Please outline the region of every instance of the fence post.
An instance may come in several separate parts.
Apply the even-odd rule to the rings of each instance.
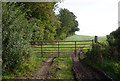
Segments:
[[[41,57],[43,57],[42,50],[42,40],[41,43]]]
[[[75,58],[76,56],[76,40],[75,42]]]
[[[59,56],[59,40],[58,42],[58,58]]]
[[[98,36],[95,36],[95,43],[99,42],[98,41]]]

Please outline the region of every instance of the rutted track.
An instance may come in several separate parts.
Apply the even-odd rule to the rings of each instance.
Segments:
[[[73,62],[72,65],[72,69],[75,80],[76,81],[113,81],[112,79],[103,72],[98,70],[94,68],[82,61],[77,57],[79,57],[77,53],[76,57],[75,58],[74,52],[73,50],[72,54],[72,58]],[[38,69],[37,73],[30,73],[24,76],[18,77],[15,79],[34,79],[45,80],[43,81],[48,80],[48,75],[51,65],[52,67],[53,60],[56,56],[58,54],[54,54],[56,55],[53,55],[49,57],[45,60],[46,61],[42,63],[42,67]],[[77,52],[78,54],[78,51]]]
[[[56,56],[56,54],[53,55],[49,57],[42,63],[42,67],[39,68],[37,72],[37,73],[32,72],[23,76],[15,78],[18,79],[33,79],[46,80],[47,78],[48,72],[53,62],[53,60]]]
[[[37,74],[36,73],[35,79],[47,79],[47,77],[49,69],[50,68],[54,58],[57,56],[55,55],[52,56],[47,59],[42,67],[41,69],[40,67],[40,69]]]
[[[90,66],[84,62],[80,60],[79,59],[77,54],[76,58],[73,51],[72,58],[73,61],[72,68],[76,81],[114,81],[112,79],[103,72],[96,69]]]

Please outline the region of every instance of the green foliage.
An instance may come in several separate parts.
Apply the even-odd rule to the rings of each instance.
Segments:
[[[19,6],[21,7],[16,7],[16,3],[3,3],[2,6],[3,10],[2,15],[2,31],[3,29],[2,36],[2,45],[3,53],[2,51],[3,66],[2,64],[3,70],[3,74],[4,76],[4,72],[8,71],[11,72],[17,67],[21,65],[25,60],[29,58],[31,50],[30,52],[30,50],[29,41],[31,40],[32,32],[32,27],[30,23],[29,23],[25,17],[25,13],[24,13],[19,9],[23,8],[23,5]]]
[[[120,40],[120,27],[115,31],[114,30],[111,34],[110,32],[110,35],[107,36],[107,40],[110,46],[116,46],[120,47],[120,42],[119,44]]]
[[[5,72],[2,78],[5,79],[13,79],[18,76],[24,75],[29,72],[34,71],[38,66],[41,61],[37,62],[39,61],[36,61],[36,59],[35,55],[31,55],[33,56],[31,57],[26,61],[19,66],[18,66],[14,69],[16,70],[11,73],[12,72]]]
[[[57,34],[56,36],[56,32],[59,27],[60,29],[60,24],[61,24],[59,20],[58,16],[55,15],[54,10],[56,8],[55,4],[57,3],[53,2],[45,2],[47,3],[41,2],[37,2],[33,3],[30,2],[26,3],[22,3],[25,4],[25,10],[28,9],[30,10],[28,11],[27,12],[27,16],[26,14],[27,19],[29,19],[33,21],[33,27],[34,25],[32,40],[39,40],[37,41],[42,40],[53,40],[59,38]]]
[[[107,35],[107,40],[110,46],[114,45],[114,40],[115,40],[113,36],[114,35]]]
[[[38,41],[43,39],[44,37],[44,32],[45,28],[44,25],[40,19],[32,18],[30,19],[30,23],[32,23],[33,28],[32,32],[33,31],[32,37],[32,41]]]
[[[53,2],[33,2],[35,3],[31,2],[26,2],[28,3],[24,2],[23,4],[25,4],[25,8],[23,9],[27,10],[25,9],[30,9],[27,13],[27,18],[29,18],[33,17],[39,19],[41,18],[43,20],[49,20],[53,14],[54,12],[53,13],[54,5],[57,3]]]
[[[108,75],[114,79],[115,81],[119,81],[120,75],[120,62],[116,62],[112,60],[104,60],[103,62],[95,64],[98,65],[96,67],[105,71],[107,74]]]
[[[54,40],[56,38],[54,38],[56,34],[56,25],[55,27],[54,22],[50,22],[49,20],[45,22],[45,27],[44,36],[44,40]]]
[[[117,58],[117,60],[120,60],[120,26],[115,32],[114,30],[111,34],[110,32],[110,35],[107,35],[107,40],[109,44],[110,48],[110,50],[113,50],[112,54],[114,54]]]
[[[63,39],[67,37],[75,34],[75,31],[79,31],[78,24],[78,20],[77,22],[76,17],[73,13],[73,12],[68,11],[70,10],[64,9],[60,9],[60,13],[58,15],[60,18],[61,23],[62,21],[61,26],[61,28],[57,30],[59,31],[57,31],[59,36],[60,36],[60,39]]]
[[[106,42],[101,44],[104,46],[102,46],[99,44],[94,44],[92,49],[87,52],[86,55],[88,56],[83,60],[85,61],[94,67],[96,67],[96,68],[104,70],[107,74],[108,75],[116,81],[119,81],[120,75],[119,77],[120,73],[120,63],[118,59],[119,59],[119,55],[118,44],[117,45],[119,38],[118,36],[120,35],[116,35],[119,33],[117,31],[117,34],[115,30],[114,32],[107,36],[107,39],[108,43]]]
[[[41,2],[37,2],[33,3],[29,2],[27,3],[23,3],[25,5],[24,9],[22,9],[23,12],[27,11],[26,17],[28,20],[32,20],[33,22],[33,27],[34,25],[32,40],[52,40],[57,39],[57,40],[61,39],[65,39],[67,37],[75,34],[75,31],[79,31],[78,24],[77,19],[76,21],[76,17],[73,13],[66,9],[62,9],[60,10],[60,14],[58,15],[56,15],[54,11],[57,7],[56,3],[54,2],[45,2],[47,3]],[[19,6],[21,3],[18,3]]]
[[[116,81],[119,81],[120,75],[119,77],[120,73],[120,62],[116,59],[119,57],[116,57],[115,53],[114,55],[114,50],[107,46],[103,49],[99,45],[95,44],[93,48],[86,53],[87,57],[83,60],[85,61],[89,64],[92,65],[92,66],[105,71],[107,75],[108,75]],[[101,54],[101,60],[99,59],[100,55],[98,54]]]

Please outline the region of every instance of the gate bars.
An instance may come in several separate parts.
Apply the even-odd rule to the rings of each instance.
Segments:
[[[45,57],[44,56],[45,53],[51,54],[49,53],[57,54],[58,58],[60,55],[60,53],[69,53],[67,52],[63,52],[59,49],[63,48],[65,49],[66,48],[70,48],[75,50],[75,57],[76,55],[78,47],[79,48],[81,49],[86,47],[85,46],[86,45],[90,45],[90,43],[83,43],[86,42],[92,42],[93,45],[93,40],[82,40],[80,41],[32,41],[30,42],[33,47],[34,45],[34,48],[39,48],[42,50],[38,53],[41,53],[41,57]],[[55,50],[48,50],[49,49],[57,49],[57,51]],[[79,45],[84,45],[84,46],[77,46]],[[46,48],[48,49],[46,50],[43,49]],[[80,42],[84,42],[82,43],[80,44]],[[46,52],[44,51],[48,51]]]

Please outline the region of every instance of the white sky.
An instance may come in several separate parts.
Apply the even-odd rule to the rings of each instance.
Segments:
[[[120,0],[65,0],[61,3],[59,3],[59,8],[65,8],[72,12],[77,16],[77,21],[78,19],[80,31],[78,32],[76,32],[76,34],[81,35],[87,35],[92,36],[96,35],[99,36],[103,36],[107,35],[114,30],[116,30],[118,27],[118,3]]]

